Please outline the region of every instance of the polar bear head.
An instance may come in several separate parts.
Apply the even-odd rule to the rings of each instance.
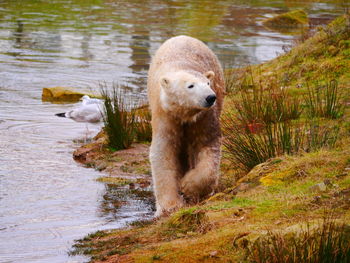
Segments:
[[[160,79],[160,87],[161,85],[160,97],[161,103],[164,109],[172,111],[175,108],[181,108],[184,110],[197,110],[199,111],[208,109],[215,105],[216,98],[216,94],[211,88],[211,82],[214,78],[214,71],[209,71],[203,74],[196,72],[178,71],[165,74]]]

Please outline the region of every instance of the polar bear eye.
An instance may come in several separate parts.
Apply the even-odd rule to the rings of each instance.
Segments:
[[[195,86],[192,84],[187,87],[190,89],[194,87]]]

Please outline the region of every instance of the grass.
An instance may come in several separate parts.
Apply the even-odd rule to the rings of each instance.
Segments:
[[[258,130],[256,125],[248,129],[246,124],[239,121],[231,113],[227,113],[222,120],[222,126],[224,137],[223,143],[226,155],[225,156],[230,160],[232,164],[247,171],[251,170],[255,166],[266,161],[271,158],[286,154],[298,154],[304,152],[314,151],[324,147],[333,147],[338,139],[338,135],[339,127],[335,125],[330,127],[311,121],[284,122],[260,125]]]
[[[152,137],[151,120],[151,116],[147,105],[143,104],[140,106],[136,107],[131,97],[127,95],[125,89],[114,83],[110,92],[106,84],[100,84],[100,90],[101,94],[104,99],[104,118],[105,130],[107,134],[109,147],[114,150],[120,150],[129,148],[133,142],[150,142]]]
[[[331,186],[321,193],[314,192],[310,189],[316,184],[325,180],[330,172],[335,171],[335,174],[342,174],[349,165],[349,149],[344,145],[342,149],[323,150],[311,153],[306,153],[302,156],[284,156],[275,161],[269,161],[272,169],[265,168],[258,170],[253,169],[250,173],[256,173],[257,179],[269,177],[273,181],[279,181],[279,183],[266,185],[262,183],[257,184],[253,182],[251,175],[247,175],[242,182],[251,186],[244,191],[239,191],[234,195],[228,194],[227,198],[205,202],[194,207],[184,208],[167,218],[163,218],[157,221],[141,222],[135,223],[133,228],[109,231],[105,234],[92,235],[75,247],[77,252],[92,256],[92,261],[97,261],[110,255],[119,255],[118,259],[122,262],[151,262],[155,260],[162,262],[255,262],[253,256],[248,255],[247,248],[251,249],[252,253],[257,253],[253,243],[257,240],[264,240],[269,236],[266,232],[280,235],[287,242],[291,236],[295,236],[295,242],[299,242],[300,226],[305,222],[316,222],[324,217],[324,210],[335,211],[335,216],[345,222],[349,222],[350,216],[348,199],[350,194],[349,185],[349,173],[340,177],[334,176],[331,180]],[[319,244],[316,237],[312,244]],[[293,244],[286,243],[289,250]],[[314,238],[314,232],[310,231],[310,236]],[[334,233],[331,238],[338,238]],[[311,230],[318,229],[314,226]],[[290,252],[286,251],[285,256]]]
[[[118,186],[124,186],[129,184],[135,181],[128,179],[119,177],[103,176],[105,177],[100,177],[96,179],[96,181],[104,183],[111,184]]]
[[[297,97],[290,94],[283,89],[279,88],[277,83],[272,83],[268,86],[264,87],[259,83],[255,81],[253,75],[250,75],[236,91],[238,94],[238,99],[234,100],[234,105],[238,115],[238,118],[246,124],[250,129],[250,125],[258,125],[282,122],[290,120],[298,119],[302,113],[301,100]],[[227,85],[233,85],[233,81],[228,81]],[[228,87],[228,90],[233,90],[233,87]],[[228,78],[234,78],[234,76],[228,76]]]
[[[135,114],[130,110],[132,106],[132,102],[130,98],[126,95],[124,90],[119,85],[113,84],[112,90],[113,91],[109,92],[106,85],[100,85],[101,94],[104,99],[104,112],[105,110],[104,118],[105,130],[108,136],[109,145],[112,149],[117,150],[125,149],[129,147],[132,143],[134,139],[135,119]]]
[[[337,119],[343,116],[344,112],[344,104],[342,100],[341,95],[339,91],[337,81],[333,80],[323,85],[311,87],[307,86],[307,93],[305,97],[307,112],[309,118],[322,117],[332,119]]]
[[[135,131],[136,141],[141,142],[150,142],[152,139],[151,115],[148,106],[145,102],[143,102],[139,104],[141,105],[135,109],[134,110],[136,118],[135,129]]]
[[[197,209],[196,207],[191,207],[193,208],[182,209],[177,212],[173,215],[170,218],[167,223],[167,228],[168,226],[169,230],[174,231],[177,233],[200,232],[205,232],[208,228],[208,218],[204,210]]]
[[[265,236],[260,237],[247,248],[247,256],[248,262],[261,263],[305,263],[313,262],[322,263],[343,263],[350,262],[350,230],[349,226],[345,224],[341,224],[325,219],[325,221],[314,229],[309,226],[305,229],[300,231],[299,233],[293,232],[286,234],[275,232],[270,232]]]
[[[275,82],[291,91],[296,93],[305,92],[305,84],[316,80],[322,84],[332,79],[337,79],[340,88],[346,88],[350,82],[349,66],[350,60],[350,29],[349,25],[350,17],[349,13],[339,17],[326,26],[322,27],[312,36],[297,46],[291,49],[291,51],[276,58],[266,63],[244,68],[232,70],[235,75],[235,86],[239,88],[245,80],[247,75],[253,75],[260,78],[255,81],[260,83],[263,87],[268,86],[270,82]]]
[[[231,109],[224,112],[222,119],[222,127],[224,138],[223,144],[225,148],[227,158],[237,167],[248,171],[258,164],[271,158],[285,154],[293,155],[317,150],[324,147],[333,147],[337,141],[340,128],[338,124],[327,122],[327,119],[338,119],[343,115],[344,107],[338,87],[337,81],[333,80],[326,85],[308,89],[304,98],[279,87],[277,83],[272,82],[265,86],[255,81],[252,75],[248,76],[241,86],[234,87],[234,82],[229,80],[235,77],[233,75],[228,77],[227,85],[233,85],[227,89],[236,92],[231,94]]]

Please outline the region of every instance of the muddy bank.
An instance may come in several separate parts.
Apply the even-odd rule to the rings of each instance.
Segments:
[[[128,149],[117,151],[113,151],[108,148],[106,136],[104,132],[101,132],[94,137],[91,143],[82,146],[73,152],[73,159],[86,166],[103,172],[98,181],[121,186],[127,186],[131,189],[137,188],[150,189],[151,179],[150,164],[148,159],[149,149],[149,145],[140,143],[135,143]]]

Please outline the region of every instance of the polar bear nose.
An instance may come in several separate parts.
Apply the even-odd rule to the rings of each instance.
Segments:
[[[214,95],[210,95],[206,97],[206,101],[208,105],[208,107],[212,106],[214,103],[216,99],[216,96]]]

